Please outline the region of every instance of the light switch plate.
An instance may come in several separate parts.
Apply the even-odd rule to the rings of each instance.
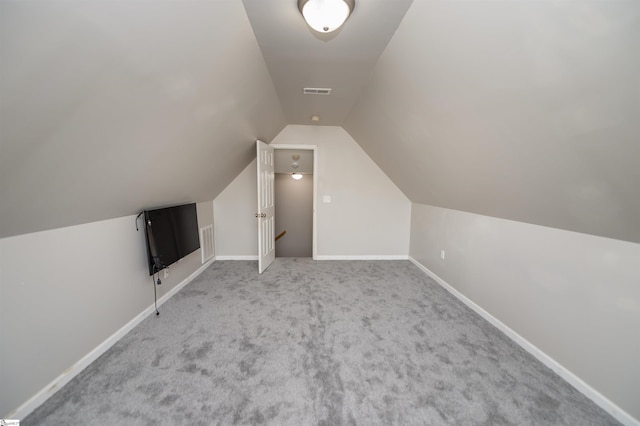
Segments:
[[[331,196],[328,195],[324,195],[323,198],[323,202],[326,203],[331,203]]]

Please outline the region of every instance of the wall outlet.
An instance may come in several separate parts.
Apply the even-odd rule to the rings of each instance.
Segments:
[[[169,274],[169,272],[168,268],[165,268],[164,271],[164,278],[168,278]]]
[[[440,252],[440,256],[443,261],[445,258],[445,250],[441,250]]]

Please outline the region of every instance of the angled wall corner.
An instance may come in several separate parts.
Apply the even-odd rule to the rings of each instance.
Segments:
[[[154,302],[154,286],[148,271],[144,229],[138,220],[140,230],[136,232],[136,215],[5,238],[0,238],[0,310],[9,321],[3,321],[0,331],[0,341],[10,343],[16,350],[3,351],[0,367],[0,418],[16,418],[9,415],[15,410],[21,419],[56,391],[103,351],[118,340],[114,336],[129,324],[152,311]],[[171,266],[161,286],[157,286],[158,300],[169,294],[202,267],[200,251],[197,250]],[[213,225],[213,201],[197,203],[198,226]]]
[[[597,2],[457,2],[437,1],[415,1],[380,59],[360,99],[343,126],[376,163],[413,202],[640,243],[640,157],[637,77],[640,73],[640,55],[636,54],[640,37],[640,3],[635,1]]]
[[[317,243],[319,258],[334,257],[407,257],[409,244],[410,202],[406,197],[372,161],[341,127],[290,125],[272,140],[272,144],[283,145],[316,145],[318,158]],[[255,222],[256,190],[255,163],[251,164],[214,201],[216,224],[216,255],[229,256],[257,255],[257,234]],[[323,203],[324,196],[331,197],[331,203]],[[248,218],[243,214],[244,210],[250,210]]]
[[[272,139],[285,125],[284,116],[271,78],[241,2],[233,1],[195,2],[77,2],[0,2],[0,26],[2,33],[0,72],[2,151],[0,158],[0,238],[130,215],[145,208],[213,199],[251,160],[255,138]]]
[[[412,215],[410,256],[552,360],[561,375],[625,424],[634,424],[630,416],[640,419],[637,397],[640,393],[640,341],[637,337],[640,320],[640,274],[638,263],[640,257],[640,244],[594,236],[419,204],[412,204]],[[441,250],[447,255],[441,259]]]

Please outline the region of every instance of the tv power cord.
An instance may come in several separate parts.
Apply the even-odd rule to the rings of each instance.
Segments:
[[[157,317],[160,314],[158,309],[157,302],[157,292],[156,285],[161,285],[162,283],[161,279],[160,278],[160,271],[158,270],[156,271],[157,267],[157,263],[153,265],[153,267],[152,284],[154,289],[154,304]],[[157,271],[158,276],[156,281],[155,275]]]

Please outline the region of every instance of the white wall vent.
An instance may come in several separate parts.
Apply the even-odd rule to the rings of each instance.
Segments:
[[[202,264],[203,264],[214,256],[214,242],[213,225],[208,225],[200,229],[200,242],[201,248]]]
[[[331,88],[304,88],[303,91],[304,94],[313,95],[330,95],[332,90]]]

